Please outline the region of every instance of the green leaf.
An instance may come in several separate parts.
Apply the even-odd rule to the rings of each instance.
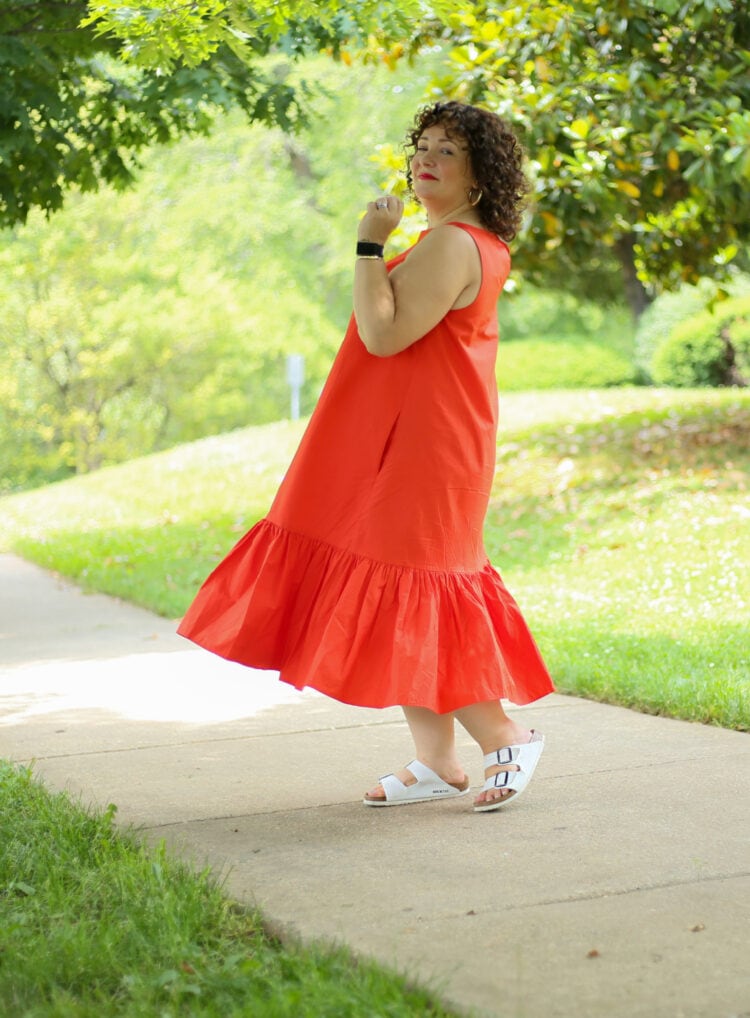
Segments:
[[[36,894],[36,889],[32,886],[22,881],[12,881],[9,886],[9,891],[13,892],[17,892],[25,896],[32,896]]]
[[[573,136],[582,139],[587,139],[590,129],[590,122],[587,120],[582,118],[578,118],[569,125],[568,130]]]

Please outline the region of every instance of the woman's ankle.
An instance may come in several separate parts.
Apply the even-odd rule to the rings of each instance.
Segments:
[[[529,741],[531,734],[530,730],[508,718],[506,723],[499,725],[493,734],[488,736],[479,744],[482,752],[485,755],[507,746],[522,744]]]

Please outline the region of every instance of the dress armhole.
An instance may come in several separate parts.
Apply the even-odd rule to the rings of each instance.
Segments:
[[[484,257],[481,246],[471,230],[464,229],[464,224],[456,223],[450,223],[445,225],[457,226],[463,230],[471,239],[477,252],[479,258],[480,276],[477,291],[473,299],[467,304],[450,308],[449,314],[465,311],[474,307],[482,295],[485,283],[486,275],[486,266]]]

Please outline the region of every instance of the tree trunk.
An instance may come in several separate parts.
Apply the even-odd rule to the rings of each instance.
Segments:
[[[742,373],[737,362],[736,350],[732,341],[729,324],[727,324],[719,332],[720,337],[724,344],[726,352],[725,367],[724,377],[721,382],[722,385],[742,387],[747,387],[748,381]]]
[[[614,249],[623,271],[624,285],[626,298],[633,314],[635,322],[639,321],[641,315],[652,302],[653,298],[648,292],[638,277],[636,272],[634,252],[635,236],[631,233],[623,235],[615,242]]]

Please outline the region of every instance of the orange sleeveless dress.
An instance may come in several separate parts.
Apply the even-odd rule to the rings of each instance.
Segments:
[[[257,668],[279,670],[281,679],[300,689],[308,685],[344,703],[370,707],[421,706],[443,714],[480,701],[504,698],[521,705],[553,691],[551,679],[517,605],[487,558],[482,532],[495,468],[498,396],[494,370],[498,341],[496,303],[511,266],[507,246],[487,230],[456,223],[472,235],[481,256],[483,277],[479,295],[469,307],[450,311],[435,328],[401,353],[382,359],[368,353],[352,319],[317,406],[267,517],[255,525],[208,577],[179,627],[179,633],[218,655]],[[389,262],[389,270],[406,258],[406,252]]]

